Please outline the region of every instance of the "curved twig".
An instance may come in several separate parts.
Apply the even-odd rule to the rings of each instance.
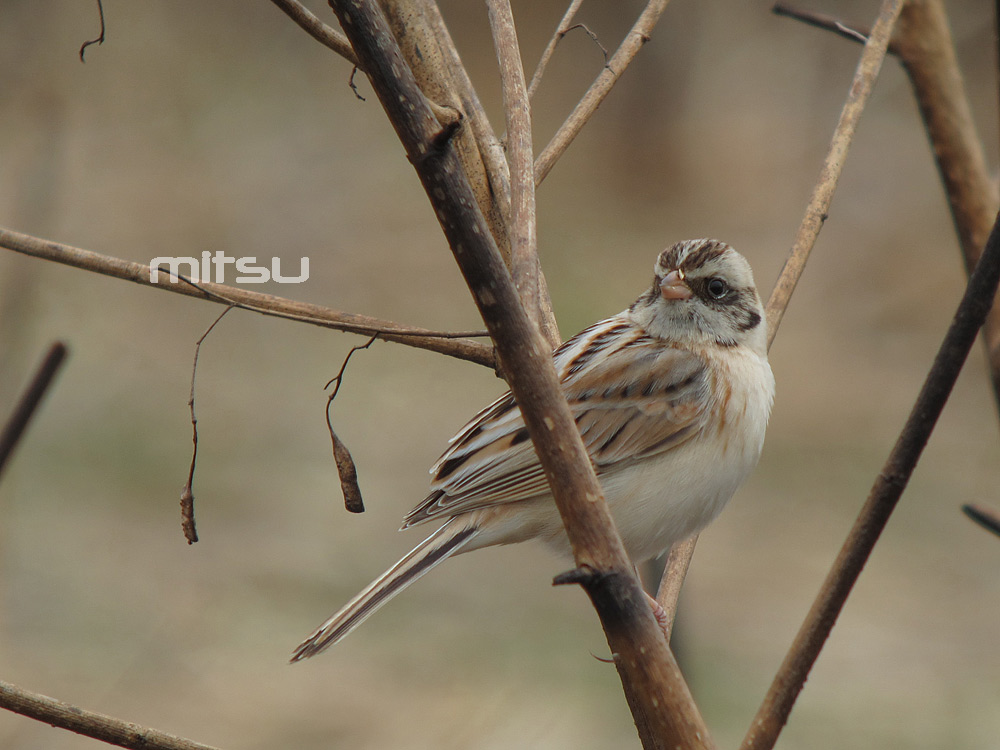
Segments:
[[[615,53],[569,116],[538,157],[535,164],[535,184],[541,183],[554,165],[600,105],[650,36],[653,28],[664,11],[669,0],[650,0]]]

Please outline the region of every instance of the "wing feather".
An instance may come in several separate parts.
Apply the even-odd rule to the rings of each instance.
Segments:
[[[587,450],[599,475],[625,463],[653,456],[683,443],[701,430],[707,418],[711,399],[711,383],[705,361],[689,351],[676,349],[643,333],[624,313],[586,329],[560,347],[554,355],[554,365]],[[509,392],[475,416],[452,440],[450,446],[431,470],[434,476],[429,496],[404,519],[404,528],[435,518],[446,517],[498,504],[515,502],[547,494],[549,488],[520,411]]]

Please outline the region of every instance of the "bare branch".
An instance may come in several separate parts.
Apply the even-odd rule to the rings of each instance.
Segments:
[[[536,160],[535,169],[536,184],[540,184],[605,98],[650,36],[653,28],[664,11],[669,0],[650,0],[643,11],[607,65]]]
[[[323,22],[314,14],[297,0],[271,0],[271,2],[286,14],[299,26],[317,41],[337,53],[358,68],[359,63],[356,55],[347,38],[341,33]]]
[[[941,0],[923,0],[906,3],[900,17],[896,36],[898,52],[911,81],[932,148],[937,167],[948,196],[950,209],[968,272],[974,267],[989,234],[994,215],[1000,206],[1000,194],[987,166],[958,64],[944,6]],[[994,305],[984,327],[984,339],[996,403],[1000,410],[1000,305]]]
[[[511,210],[510,202],[511,198],[510,177],[504,149],[492,128],[488,118],[462,62],[442,16],[435,2],[425,1],[425,16],[450,67],[453,83],[462,108],[471,127],[486,173],[489,191],[496,204],[503,227],[509,221]],[[502,253],[506,251],[509,242],[506,235],[494,235]]]
[[[894,21],[898,14],[902,0],[891,0],[884,5],[876,27],[878,38],[873,31],[859,63],[822,169],[794,243],[766,306],[768,327],[768,348],[773,343],[778,328],[825,219],[857,125],[886,55]],[[671,622],[676,612],[677,599],[693,555],[697,539],[697,535],[671,554],[662,577],[657,598]]]
[[[511,244],[511,275],[529,318],[538,326],[550,345],[555,346],[561,343],[559,333],[537,251],[536,212],[530,106],[528,101],[518,41],[509,0],[487,0],[490,22],[500,69],[506,121],[508,150],[512,180],[512,205],[509,232]]]
[[[50,347],[0,434],[0,476],[20,439],[62,364],[68,350],[63,342],[55,342]]]
[[[506,164],[500,174],[491,171],[496,165],[486,160],[491,156],[488,147],[480,138],[488,139],[492,133],[484,114],[477,112],[481,105],[459,59],[443,20],[433,0],[379,0],[379,4],[422,92],[429,102],[441,126],[450,124],[440,117],[441,111],[449,110],[453,121],[455,112],[461,113],[468,107],[469,116],[481,120],[471,128],[459,127],[452,135],[454,145],[476,196],[476,200],[505,259],[509,262],[510,246],[508,231],[510,213],[509,202],[509,179],[506,175]],[[504,186],[505,190],[497,190],[498,183]]]
[[[905,4],[888,50],[900,58],[909,76],[931,144],[940,175],[948,196],[950,208],[960,243],[967,271],[971,271],[985,242],[1000,201],[996,182],[990,176],[958,64],[944,6],[940,0],[922,0]],[[797,9],[780,3],[774,6],[774,12],[832,31],[854,41],[866,39],[866,31],[846,24],[830,16]],[[1000,411],[1000,306],[993,307],[984,326],[983,335],[997,407]]]
[[[150,281],[150,266],[112,257],[0,228],[0,247],[41,259],[52,261],[151,287],[223,304],[232,305],[266,315],[304,322],[323,327],[364,335],[378,334],[381,339],[433,351],[490,367],[496,366],[491,347],[465,337],[484,335],[484,332],[438,332],[425,329],[405,327],[393,322],[266,294],[248,291],[241,288],[205,282],[194,284]]]
[[[680,592],[693,556],[698,537],[696,535],[688,539],[674,545],[670,550],[656,597],[657,602],[663,610],[662,619],[665,625],[664,630],[665,637],[669,641],[676,615]]]
[[[710,746],[707,730],[634,575],[554,371],[549,347],[526,315],[459,162],[408,67],[383,15],[371,0],[333,0],[336,14],[368,72],[373,86],[419,176],[498,349],[514,395],[520,407],[566,527],[578,566],[577,573],[598,610],[643,741],[649,747],[678,746],[692,749]]]
[[[10,683],[0,681],[0,707],[18,714],[113,745],[134,750],[216,750],[216,748],[157,730],[77,707],[47,696],[31,692]]]
[[[540,83],[545,70],[554,53],[557,46],[573,24],[573,20],[584,0],[571,0],[569,5],[541,56],[528,88],[528,100],[532,99]]]
[[[776,15],[788,17],[818,28],[835,33],[851,41],[864,44],[867,40],[870,32],[862,28],[850,25],[830,15],[798,8],[782,2],[777,2],[772,8],[772,12]],[[897,54],[894,43],[891,39],[888,49],[889,54]]]
[[[979,263],[971,275],[964,295],[903,429],[812,606],[751,725],[741,750],[771,750],[819,653],[890,516],[903,492],[944,407],[996,293],[1000,277],[1000,217],[999,213]]]
[[[1000,513],[993,509],[986,506],[980,505],[967,504],[962,506],[963,512],[971,519],[984,528],[1000,536]]]
[[[903,0],[884,0],[878,19],[865,46],[817,183],[814,189],[791,251],[766,307],[768,328],[768,345],[772,342],[782,318],[814,244],[825,220],[857,126],[885,58],[893,27],[904,3]]]

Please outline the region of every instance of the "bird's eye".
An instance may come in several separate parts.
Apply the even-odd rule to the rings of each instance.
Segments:
[[[717,277],[713,277],[707,281],[706,288],[710,296],[714,299],[718,300],[724,297],[729,290],[728,284],[722,279]]]

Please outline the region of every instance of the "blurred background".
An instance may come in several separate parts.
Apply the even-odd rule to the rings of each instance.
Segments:
[[[428,468],[466,418],[503,389],[485,368],[393,344],[379,343],[353,359],[334,410],[335,424],[355,455],[369,511],[361,517],[345,513],[325,428],[323,387],[359,337],[241,312],[229,314],[202,348],[197,386],[201,449],[195,485],[200,543],[188,547],[180,531],[178,501],[192,450],[187,402],[194,343],[222,308],[2,251],[0,255],[0,417],[4,418],[51,340],[67,341],[71,356],[0,484],[0,678],[67,701],[224,748],[574,748],[639,747],[625,702],[596,618],[583,592],[549,584],[568,565],[537,546],[488,550],[450,562],[401,596],[340,646],[309,663],[288,666],[290,650],[331,612],[415,543],[422,532],[395,533],[401,517],[426,494]],[[262,290],[427,328],[474,329],[481,324],[416,178],[366,81],[358,77],[363,103],[348,89],[349,66],[264,1],[187,4],[106,0],[107,40],[80,63],[76,51],[100,28],[94,2],[0,0],[0,225],[133,261],[214,252],[311,262],[308,282]],[[906,77],[890,58],[861,125],[827,223],[771,352],[779,393],[761,466],[700,544],[682,597],[682,657],[692,688],[720,747],[737,745],[902,425],[962,291],[965,279],[946,204]],[[627,306],[648,283],[655,254],[676,240],[712,235],[734,244],[752,261],[763,296],[769,294],[804,210],[853,74],[860,46],[769,13],[769,4],[673,2],[637,61],[538,191],[540,250],[564,336]],[[1000,541],[961,516],[962,502],[999,504],[998,416],[977,345],[910,486],[818,662],[778,745],[783,748],[1000,748]],[[991,3],[957,0],[948,4],[961,63],[990,162],[997,163],[995,52]],[[601,53],[583,33],[565,38],[536,97],[535,136],[539,151],[603,64]],[[497,129],[503,129],[496,67],[483,4],[448,0],[441,7]],[[0,746],[14,750],[96,747],[96,742],[0,712]],[[566,3],[515,2],[526,68],[532,70]],[[579,18],[613,51],[642,3],[587,3]],[[877,2],[810,4],[864,26],[875,17]],[[330,9],[317,0],[312,9],[332,24]]]

